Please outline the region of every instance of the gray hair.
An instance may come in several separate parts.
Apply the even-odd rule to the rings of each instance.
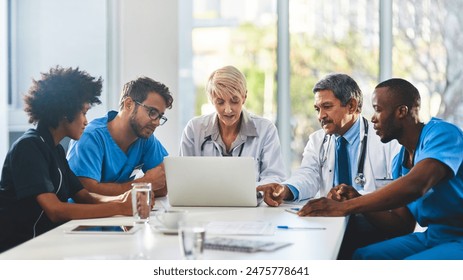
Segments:
[[[334,93],[335,97],[341,101],[342,106],[346,106],[348,102],[352,99],[357,100],[358,106],[358,110],[360,113],[362,108],[363,102],[363,96],[361,91],[357,83],[349,76],[345,74],[334,73],[328,75],[316,83],[313,89],[314,94],[320,91],[325,90],[330,90]]]

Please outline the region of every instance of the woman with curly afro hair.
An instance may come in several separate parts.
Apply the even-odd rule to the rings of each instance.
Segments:
[[[86,113],[93,104],[101,104],[100,97],[102,86],[102,77],[96,79],[78,68],[64,68],[57,66],[42,74],[40,80],[34,80],[32,85],[25,97],[25,110],[29,117],[29,122],[36,124],[36,127],[25,132],[11,147],[4,162],[0,183],[0,252],[6,250],[56,227],[65,222],[74,219],[105,217],[116,215],[132,215],[132,210],[128,193],[112,197],[92,194],[85,189],[70,168],[65,157],[65,152],[60,142],[65,136],[75,140],[79,139],[87,123]],[[73,199],[77,203],[67,203],[69,198]]]

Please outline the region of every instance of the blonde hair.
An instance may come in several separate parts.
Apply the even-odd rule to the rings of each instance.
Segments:
[[[227,96],[234,96],[239,95],[243,98],[245,98],[247,93],[246,78],[238,69],[233,66],[226,66],[213,71],[211,74],[206,85],[206,93],[210,101],[215,97],[225,98]]]

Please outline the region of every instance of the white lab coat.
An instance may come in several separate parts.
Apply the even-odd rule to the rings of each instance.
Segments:
[[[326,135],[326,141],[324,130],[320,129],[310,135],[308,142],[304,150],[301,166],[282,184],[289,184],[295,187],[299,192],[298,201],[309,198],[321,196],[326,196],[331,188],[333,187],[335,166],[335,135]],[[365,154],[364,173],[366,183],[360,193],[369,193],[382,186],[376,183],[376,179],[388,179],[392,178],[392,159],[400,150],[400,146],[398,142],[394,140],[386,144],[382,143],[376,134],[372,123],[368,122],[369,126],[368,131],[367,149]],[[363,120],[360,123],[360,139],[363,139],[365,129]],[[358,150],[359,155],[361,152],[361,145]],[[324,156],[321,147],[323,144]],[[358,170],[356,165],[355,170]],[[354,177],[351,181],[354,182]]]
[[[277,130],[274,124],[269,120],[247,112],[243,109],[242,114],[243,116],[239,134],[232,146],[232,156],[253,157],[255,161],[256,173],[256,186],[274,182],[281,182],[286,179],[286,175],[281,153],[280,143]],[[185,128],[181,139],[180,150],[180,156],[222,156],[222,149],[223,143],[219,134],[217,113],[196,117],[190,120]]]

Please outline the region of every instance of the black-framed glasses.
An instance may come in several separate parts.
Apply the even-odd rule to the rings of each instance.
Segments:
[[[151,107],[134,100],[135,103],[139,105],[144,107],[147,111],[148,115],[150,119],[155,121],[159,119],[159,124],[161,125],[165,124],[165,123],[168,119],[155,108]]]

